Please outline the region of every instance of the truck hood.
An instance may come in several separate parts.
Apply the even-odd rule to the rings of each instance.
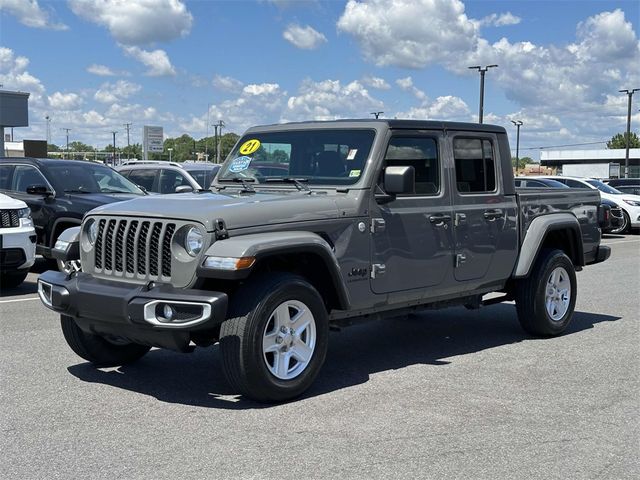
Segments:
[[[26,208],[27,206],[25,202],[18,200],[3,194],[0,194],[0,209],[17,209]]]
[[[128,216],[182,220],[202,223],[208,231],[214,230],[214,221],[219,218],[223,219],[228,229],[294,222],[333,219],[337,218],[339,209],[336,202],[339,194],[344,198],[344,194],[288,192],[262,192],[242,194],[238,193],[215,193],[211,192],[176,194],[143,197],[123,203],[104,205],[92,211],[91,215]]]

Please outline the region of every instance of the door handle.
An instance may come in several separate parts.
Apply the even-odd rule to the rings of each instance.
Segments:
[[[503,216],[503,212],[500,210],[488,210],[483,213],[483,217],[489,221],[493,221]]]
[[[446,222],[451,220],[451,216],[446,214],[434,214],[429,217],[429,221],[437,226],[441,226],[442,225]]]

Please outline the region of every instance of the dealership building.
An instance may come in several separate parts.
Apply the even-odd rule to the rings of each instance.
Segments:
[[[540,162],[542,166],[550,167],[556,169],[559,175],[599,178],[615,178],[624,177],[625,155],[625,149],[595,149],[593,150],[541,150],[540,155]],[[640,148],[629,149],[629,177],[640,178]]]

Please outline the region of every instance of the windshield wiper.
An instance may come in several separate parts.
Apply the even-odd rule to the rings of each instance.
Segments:
[[[100,193],[124,193],[129,194],[134,192],[112,189],[101,189]]]
[[[95,192],[94,192],[82,189],[67,189],[63,191],[65,192],[63,193],[73,193],[88,194],[97,193]]]
[[[255,194],[255,190],[249,182],[255,182],[256,180],[252,178],[233,177],[231,178],[224,178],[217,180],[220,182],[228,182],[241,183],[243,187],[242,192],[254,192]]]
[[[305,184],[309,182],[308,178],[281,177],[268,177],[263,180],[268,183],[278,183],[278,182],[294,184],[299,191],[306,191],[311,192],[310,188]]]

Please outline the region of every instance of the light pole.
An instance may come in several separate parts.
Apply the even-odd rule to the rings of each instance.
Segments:
[[[113,139],[113,160],[112,165],[115,166],[116,166],[116,134],[119,132],[115,131],[112,131]]]
[[[379,111],[377,112],[371,112],[370,114],[375,116],[376,119],[378,119],[380,115],[384,113],[383,111]]]
[[[172,154],[173,148],[168,148],[169,156],[169,162],[171,162],[172,158]]]
[[[629,178],[629,159],[630,137],[631,109],[632,105],[632,97],[635,92],[640,90],[640,89],[634,89],[630,90],[626,89],[620,90],[618,92],[627,94],[628,98],[627,126],[626,131],[626,136],[625,169],[625,178]]]
[[[69,128],[63,128],[61,129],[66,131],[66,156],[68,159],[69,153],[69,131],[71,131],[71,129]]]
[[[48,115],[45,116],[46,124],[46,131],[47,143],[50,144],[51,144],[51,133],[50,129],[51,125],[51,117]]]
[[[516,174],[517,174],[519,166],[519,144],[520,128],[523,124],[523,122],[519,120],[513,121],[515,120],[511,120],[511,122],[515,125],[517,129],[516,142]]]
[[[219,135],[217,144],[216,161],[219,164],[221,161],[221,145],[222,133],[222,129],[225,125],[223,121],[219,120],[217,125],[219,128]]]
[[[484,93],[484,84],[485,74],[488,69],[498,67],[497,63],[496,64],[488,65],[484,67],[478,66],[471,66],[467,68],[472,69],[477,69],[480,73],[480,94],[479,115],[479,123],[482,124],[483,122]]]

